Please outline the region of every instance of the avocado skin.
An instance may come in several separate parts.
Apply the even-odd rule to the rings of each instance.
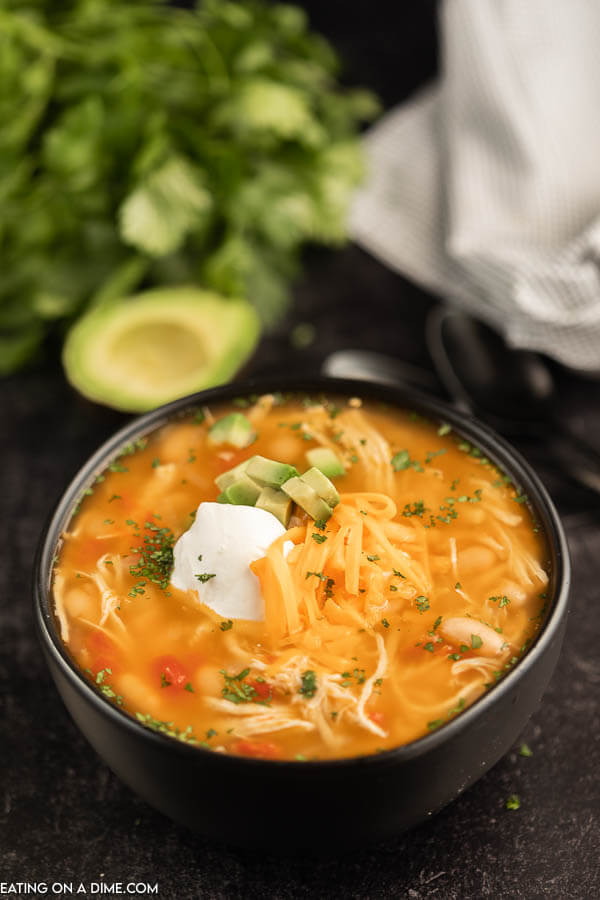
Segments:
[[[340,499],[338,491],[330,480],[317,467],[313,467],[300,476],[302,481],[309,485],[330,507],[334,507],[338,504]]]
[[[317,494],[315,490],[311,487],[299,477],[293,477],[284,483],[281,489],[316,521],[325,521],[329,519],[332,513],[331,507]]]
[[[265,485],[256,502],[256,507],[266,510],[275,516],[282,524],[286,529],[288,526],[292,509],[292,501],[282,490]]]
[[[274,487],[279,487],[290,478],[298,475],[297,469],[291,465],[273,460],[258,455],[253,457],[249,462],[246,470],[248,475],[262,485]]]
[[[259,319],[253,307],[245,300],[224,297],[196,286],[183,285],[149,290],[139,294],[99,303],[76,321],[69,331],[63,347],[62,360],[66,377],[72,386],[90,400],[125,412],[142,413],[182,396],[229,381],[248,360],[257,345],[261,330]],[[207,359],[186,377],[175,382],[157,383],[145,378],[142,371],[136,385],[119,367],[119,360],[111,357],[109,343],[119,338],[119,329],[128,333],[138,325],[142,327],[158,320],[167,327],[174,325],[188,330],[210,349]],[[154,348],[169,362],[168,342]]]

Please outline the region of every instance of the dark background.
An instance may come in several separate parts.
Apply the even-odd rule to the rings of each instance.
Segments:
[[[522,737],[534,751],[531,759],[518,756],[518,746],[461,798],[424,825],[392,841],[342,857],[282,860],[269,855],[218,847],[172,824],[123,787],[79,735],[57,697],[33,633],[29,584],[35,545],[53,502],[92,450],[128,418],[85,402],[66,385],[55,354],[50,353],[31,369],[0,383],[4,560],[0,565],[0,727],[2,735],[0,766],[0,881],[158,881],[160,898],[398,897],[403,898],[592,898],[600,896],[600,720],[598,698],[600,690],[600,501],[564,481],[547,462],[544,443],[514,441],[537,466],[563,514],[573,558],[574,582],[569,628],[560,664],[542,703]],[[305,275],[296,286],[294,311],[276,333],[264,341],[249,368],[250,375],[284,371],[315,372],[329,351],[351,346],[380,349],[430,369],[422,325],[434,300],[353,246],[337,253],[308,251]],[[355,3],[339,0],[305,2],[314,26],[329,36],[345,59],[345,79],[375,88],[388,108],[403,99],[436,71],[435,4],[429,0],[412,3]],[[600,447],[600,384],[556,370],[561,415]],[[315,342],[303,350],[293,348],[290,336],[293,325],[310,320],[316,327]],[[253,810],[239,809],[240,829],[252,828]],[[505,799],[516,791],[522,800],[519,811],[505,810]],[[282,828],[293,813],[282,800]]]

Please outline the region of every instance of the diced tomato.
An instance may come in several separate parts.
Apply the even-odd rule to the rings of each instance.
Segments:
[[[232,745],[231,750],[235,753],[247,756],[261,758],[277,758],[280,754],[280,749],[277,744],[269,742],[256,742],[248,740],[240,740]]]
[[[257,696],[256,696],[255,700],[271,700],[273,694],[272,685],[271,685],[265,681],[250,680],[245,682],[250,685],[255,691]]]
[[[184,689],[189,680],[188,674],[181,663],[173,656],[163,656],[154,660],[152,665],[159,681],[163,687],[172,687],[178,689]]]
[[[114,676],[120,669],[120,654],[118,649],[112,640],[101,631],[91,630],[85,641],[86,648],[89,652],[91,658],[89,667],[95,676],[99,671],[109,668]]]
[[[382,725],[385,720],[385,714],[379,711],[368,712],[368,716],[376,725]]]

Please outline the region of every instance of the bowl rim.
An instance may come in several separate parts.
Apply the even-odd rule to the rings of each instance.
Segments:
[[[554,640],[567,614],[571,579],[571,565],[565,532],[549,492],[531,466],[512,445],[486,424],[445,402],[400,382],[394,385],[328,376],[271,375],[252,378],[207,389],[175,400],[135,417],[102,443],[78,470],[53,506],[38,542],[33,571],[34,616],[40,639],[73,687],[102,714],[144,740],[175,753],[192,754],[199,764],[207,758],[224,766],[239,765],[285,771],[345,770],[358,765],[384,767],[413,759],[433,751],[482,715],[505,695],[530,671]],[[56,627],[55,615],[50,609],[52,572],[62,533],[82,492],[106,466],[115,453],[124,445],[203,406],[274,392],[354,396],[386,403],[399,409],[420,411],[430,420],[449,424],[456,433],[475,445],[525,493],[546,538],[552,565],[547,611],[539,630],[513,666],[488,690],[458,714],[431,732],[400,746],[365,755],[313,760],[272,760],[216,752],[200,743],[190,744],[149,728],[98,692],[69,655]]]

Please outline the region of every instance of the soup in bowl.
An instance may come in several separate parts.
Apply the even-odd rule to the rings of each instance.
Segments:
[[[296,799],[291,832],[299,845],[308,817],[323,836],[354,807],[377,801],[358,830],[376,838],[420,820],[464,789],[505,751],[537,703],[556,659],[564,625],[568,568],[564,539],[552,505],[535,476],[504,442],[433,400],[373,386],[325,379],[286,389],[228,387],[179,401],[140,419],[91,459],[59,506],[42,551],[39,571],[40,625],[51,668],[69,708],[94,745],[121,776],[159,808],[205,833],[245,843],[282,842],[273,814],[286,790]],[[260,833],[238,836],[230,822],[254,793],[262,811]],[[227,778],[227,799],[206,810],[219,778]],[[328,792],[329,825],[318,820],[324,790]]]

